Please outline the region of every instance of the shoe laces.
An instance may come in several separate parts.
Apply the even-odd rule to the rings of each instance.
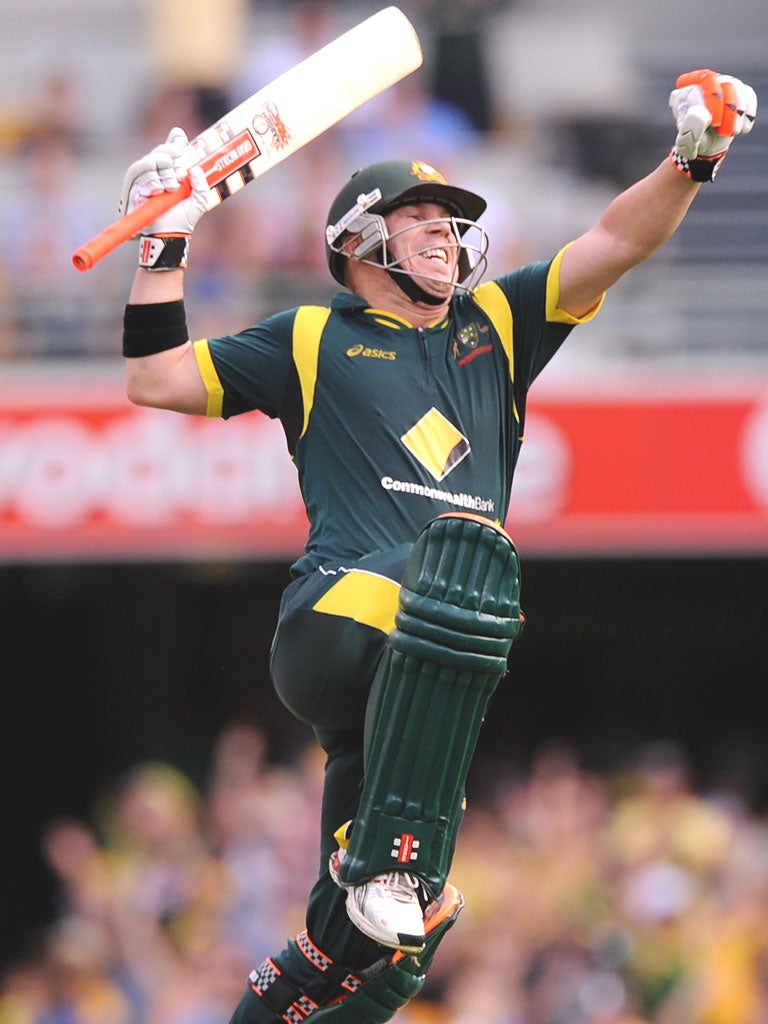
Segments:
[[[419,879],[408,871],[394,870],[388,873],[375,876],[367,883],[385,888],[397,900],[404,903],[411,903],[414,893],[418,894],[421,884]]]

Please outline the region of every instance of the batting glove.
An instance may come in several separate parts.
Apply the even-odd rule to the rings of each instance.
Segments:
[[[167,270],[186,267],[191,236],[199,220],[209,208],[210,191],[204,172],[200,166],[188,167],[188,137],[181,128],[176,127],[171,130],[166,140],[130,166],[124,177],[119,205],[120,216],[129,213],[151,196],[180,189],[181,181],[189,175],[192,194],[162,214],[135,237],[140,238],[139,265],[152,270]]]
[[[669,104],[673,112],[678,132],[670,157],[676,168],[683,174],[697,182],[713,181],[734,137],[750,133],[755,122],[757,107],[757,97],[754,89],[732,76],[718,74],[710,69],[701,69],[678,76],[675,89],[670,94]]]

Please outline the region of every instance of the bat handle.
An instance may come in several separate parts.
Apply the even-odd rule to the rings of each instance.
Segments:
[[[89,270],[100,260],[152,222],[161,214],[188,197],[191,193],[191,183],[188,177],[181,182],[178,190],[164,192],[150,197],[129,213],[114,222],[76,250],[72,257],[72,263],[76,269],[83,272]]]

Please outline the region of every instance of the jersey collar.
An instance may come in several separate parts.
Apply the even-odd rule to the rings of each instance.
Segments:
[[[353,311],[373,317],[378,323],[388,325],[395,329],[414,329],[414,325],[404,318],[389,312],[370,307],[361,297],[349,292],[338,292],[331,301],[331,310],[336,311]],[[426,328],[426,330],[443,329],[448,322],[449,316],[444,316],[440,320]]]

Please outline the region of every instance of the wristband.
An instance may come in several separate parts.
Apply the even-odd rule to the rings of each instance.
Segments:
[[[144,304],[127,304],[124,311],[122,355],[127,358],[134,358],[147,356],[178,347],[187,342],[189,338],[186,320],[185,308],[183,299],[167,302]]]
[[[670,159],[677,170],[692,181],[700,183],[714,181],[721,165],[726,156],[727,150],[713,157],[689,159],[683,157],[675,145],[670,152]]]
[[[139,266],[152,271],[164,271],[174,269],[186,269],[191,235],[140,235],[139,260]]]

